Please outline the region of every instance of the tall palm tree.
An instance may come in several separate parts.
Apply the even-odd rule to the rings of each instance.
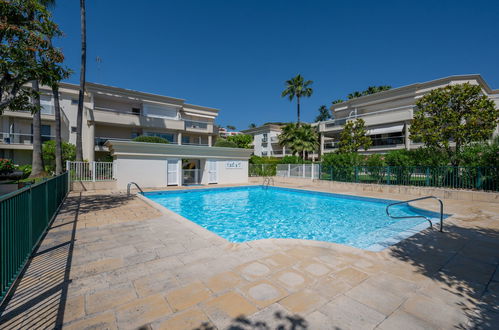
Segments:
[[[352,99],[359,97],[363,96],[362,95],[362,93],[358,91],[355,91],[355,92],[348,94],[347,97],[349,100]]]
[[[85,4],[85,0],[80,0],[80,8],[81,30],[81,60],[80,83],[79,94],[77,116],[77,126],[76,149],[76,161],[82,161],[83,159],[82,134],[83,116],[84,94],[85,92],[85,88],[86,58],[86,19]]]
[[[44,175],[44,167],[42,153],[41,123],[41,109],[39,91],[39,83],[37,79],[32,82],[32,87],[36,94],[33,98],[33,103],[37,110],[33,115],[32,128],[33,147],[32,158],[32,168],[30,176],[34,178],[39,177]]]
[[[315,122],[325,121],[331,118],[331,115],[329,111],[325,105],[321,105],[319,109],[318,110],[319,113],[315,120]]]
[[[281,133],[278,138],[279,138],[279,143],[280,145],[290,149],[293,155],[300,154],[303,159],[307,158],[306,157],[306,153],[315,151],[319,146],[319,141],[317,133],[315,129],[309,125],[305,124],[300,126],[294,123],[290,123],[283,127]]]
[[[52,87],[52,91],[54,102],[55,127],[55,166],[56,164],[55,170],[57,176],[63,172],[62,155],[62,147],[61,124],[61,114],[59,98],[59,87],[58,83],[54,83]]]
[[[310,97],[313,92],[312,88],[308,87],[314,83],[310,80],[304,81],[304,77],[299,74],[298,75],[285,82],[286,87],[284,91],[281,93],[281,97],[288,97],[291,102],[295,96],[297,99],[297,125],[300,126],[300,97]]]

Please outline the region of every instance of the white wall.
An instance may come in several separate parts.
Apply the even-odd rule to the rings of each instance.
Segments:
[[[218,180],[218,184],[235,184],[248,183],[248,160],[235,160],[217,159]],[[232,161],[241,162],[241,168],[227,168],[226,166],[227,162],[231,162]]]

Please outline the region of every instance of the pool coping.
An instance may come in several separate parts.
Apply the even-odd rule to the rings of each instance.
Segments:
[[[166,215],[175,217],[186,222],[189,227],[207,238],[215,239],[227,244],[237,245],[244,244],[252,244],[263,241],[274,240],[319,243],[321,246],[329,244],[334,247],[338,245],[370,252],[380,252],[402,241],[427,229],[431,228],[426,221],[412,227],[380,241],[365,248],[356,247],[351,245],[326,241],[285,238],[268,238],[243,242],[232,242],[173,211],[147,197],[147,194],[172,194],[184,192],[192,192],[201,190],[205,191],[228,190],[236,188],[255,187],[264,186],[260,185],[239,185],[232,186],[201,188],[166,190],[146,191],[142,194],[137,192],[138,197],[145,202]],[[270,186],[271,189],[276,188],[284,190],[303,192],[304,191],[315,194],[332,196],[339,196],[357,200],[383,202],[387,203],[401,201],[397,200],[380,198],[364,196],[343,194],[310,190],[306,189],[277,186]],[[439,213],[437,212],[406,204],[411,208],[436,215]],[[454,214],[444,214],[444,219],[449,218]]]

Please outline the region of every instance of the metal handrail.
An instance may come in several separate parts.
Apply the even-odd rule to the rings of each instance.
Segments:
[[[136,186],[139,190],[142,193],[140,194],[144,194],[143,190],[141,189],[137,183],[133,182],[129,182],[127,185],[127,195],[129,198],[130,194],[130,188],[132,184]]]
[[[411,202],[433,198],[440,202],[440,232],[443,232],[443,201],[438,198],[434,196],[424,196],[426,197],[422,197],[410,200],[402,201],[389,204],[386,208],[386,212],[389,217],[394,219],[415,218],[423,218],[427,220],[430,224],[430,227],[433,227],[431,221],[428,217],[420,215],[421,216],[393,216],[390,214],[389,209],[391,206],[403,204],[407,204]]]

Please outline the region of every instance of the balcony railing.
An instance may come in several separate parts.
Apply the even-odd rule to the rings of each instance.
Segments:
[[[33,134],[11,133],[0,132],[0,143],[16,145],[32,145],[33,141]],[[42,143],[46,141],[52,140],[56,137],[52,135],[45,135],[41,134],[42,139]]]
[[[350,120],[382,114],[399,110],[411,110],[415,107],[411,105],[407,106],[405,106],[387,109],[370,112],[361,114],[349,114],[349,116],[348,117],[340,118],[333,119],[325,122],[325,126],[326,128],[330,128],[345,125],[348,120]]]
[[[105,146],[105,142],[109,140],[128,141],[133,141],[133,139],[131,138],[123,138],[105,137],[96,137],[95,140],[95,145],[101,147]],[[209,146],[209,144],[207,143],[198,143],[186,142],[182,142],[181,145],[186,145],[205,146]],[[176,140],[175,142],[168,142],[171,144],[177,144]]]

